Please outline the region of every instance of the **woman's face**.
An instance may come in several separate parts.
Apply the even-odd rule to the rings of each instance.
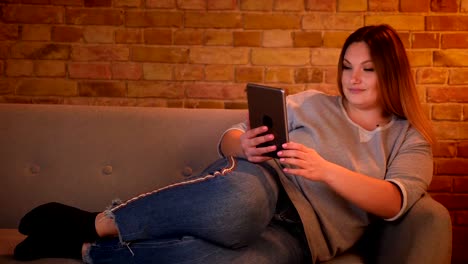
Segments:
[[[378,81],[377,75],[374,69],[374,65],[371,58],[369,49],[367,44],[363,42],[354,42],[347,49],[344,56],[342,77],[341,79],[344,95],[348,102],[349,106],[363,110],[367,110],[371,109],[380,108],[379,100]]]

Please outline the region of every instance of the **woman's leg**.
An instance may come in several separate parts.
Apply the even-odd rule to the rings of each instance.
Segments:
[[[283,227],[276,225],[270,225],[252,243],[245,247],[234,249],[227,248],[201,239],[190,236],[182,236],[178,238],[170,238],[155,240],[138,241],[125,245],[121,243],[116,239],[101,240],[89,247],[84,259],[85,263],[102,264],[129,264],[134,263],[143,264],[147,263],[170,264],[180,263],[189,264],[222,264],[226,263],[253,264],[296,264],[305,263],[305,253],[308,249],[304,245],[301,240],[288,233]]]
[[[141,240],[152,240],[161,238],[191,236],[232,248],[242,247],[259,236],[268,224],[274,214],[278,193],[278,186],[275,178],[262,167],[243,160],[229,159],[216,161],[202,176],[162,188],[149,193],[143,194],[117,206],[105,212],[108,217],[102,221],[110,232],[103,234],[98,221],[94,220],[98,230],[91,229],[102,235],[119,235],[122,245]],[[83,242],[90,241],[79,236],[62,237],[67,231],[77,229],[62,218],[66,225],[52,225],[47,228],[48,237],[60,237],[67,240],[68,244],[75,244],[77,239]],[[15,253],[15,257],[21,258],[24,252],[28,252],[38,246],[30,241],[24,241]],[[30,218],[30,223],[34,223],[48,215],[41,210],[41,214]],[[74,216],[69,211],[74,209],[65,207],[52,214],[64,212],[69,216]],[[42,232],[34,235],[40,242],[43,237]],[[47,252],[47,256],[53,256],[55,252]]]
[[[229,158],[215,162],[202,176],[162,188],[149,193],[143,194],[117,206],[105,213],[115,220],[115,226],[121,241],[128,243],[140,240],[151,240],[169,237],[193,236],[210,242],[232,248],[241,247],[258,237],[269,223],[274,213],[278,196],[278,187],[276,179],[263,167],[246,161]],[[98,235],[101,231],[98,226]]]

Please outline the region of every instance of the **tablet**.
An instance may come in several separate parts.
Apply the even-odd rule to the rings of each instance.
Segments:
[[[270,142],[266,142],[257,146],[260,147],[268,146],[273,144],[277,146],[276,151],[264,154],[274,158],[279,158],[276,154],[279,150],[283,149],[281,145],[288,141],[288,127],[286,107],[286,97],[284,89],[255,84],[248,83],[246,88],[249,114],[250,127],[253,128],[259,127],[264,125],[268,127],[268,131],[264,134],[274,134],[274,140]]]

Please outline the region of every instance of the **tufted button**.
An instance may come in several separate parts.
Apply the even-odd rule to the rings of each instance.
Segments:
[[[108,165],[104,167],[102,171],[105,175],[108,175],[112,174],[113,170],[112,166]]]
[[[31,165],[30,168],[30,172],[33,174],[38,174],[40,171],[40,167],[37,165]]]
[[[187,166],[187,167],[184,168],[182,172],[183,176],[187,177],[191,176],[193,172],[192,168]]]

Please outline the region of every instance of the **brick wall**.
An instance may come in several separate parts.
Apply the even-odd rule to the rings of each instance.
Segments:
[[[468,257],[468,164],[468,0],[184,0],[1,0],[0,5],[0,103],[38,103],[168,107],[245,108],[244,86],[247,81],[286,87],[291,94],[306,89],[316,89],[335,94],[336,65],[341,45],[350,32],[363,25],[387,22],[398,30],[407,48],[421,97],[434,124],[440,143],[435,152],[435,177],[430,189],[433,196],[451,211],[454,227],[454,263],[467,263]]]

